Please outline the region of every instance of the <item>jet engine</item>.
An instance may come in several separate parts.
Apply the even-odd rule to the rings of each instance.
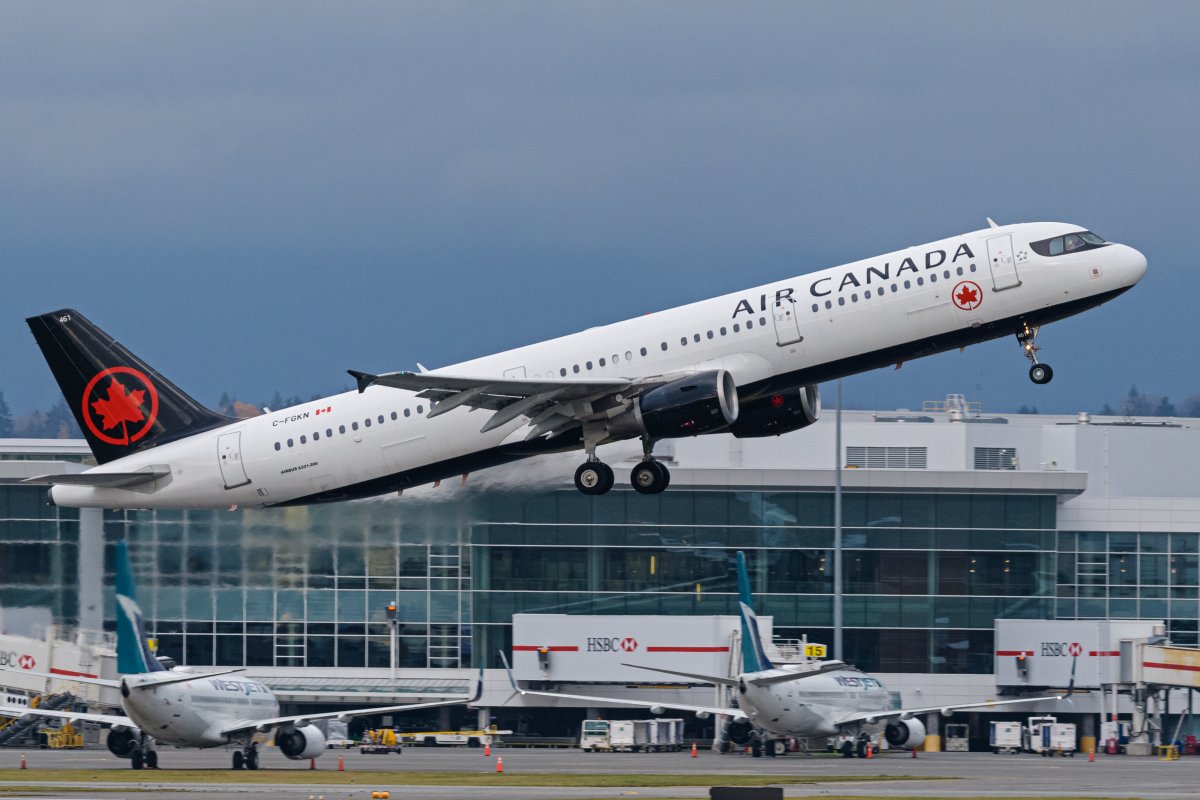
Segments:
[[[900,719],[887,723],[884,733],[886,740],[891,747],[914,747],[924,742],[926,731],[925,727],[921,721],[916,719]]]
[[[113,755],[124,758],[130,758],[135,750],[137,750],[141,736],[139,730],[135,728],[112,728],[106,738],[106,746]]]
[[[820,399],[818,386],[805,386],[763,396],[742,403],[738,418],[729,428],[729,433],[738,438],[752,438],[779,435],[804,428],[816,422],[820,414]]]
[[[715,432],[726,428],[738,419],[739,409],[736,385],[731,374],[723,369],[699,373],[676,380],[648,391],[639,400],[637,412],[643,432],[652,439],[693,436]]]
[[[292,760],[315,758],[326,750],[326,739],[321,730],[313,726],[309,725],[304,727],[277,731],[275,738],[276,744],[283,755]]]
[[[758,738],[758,733],[754,727],[748,720],[742,719],[730,721],[726,730],[727,736],[730,742],[739,747],[744,747],[751,744],[754,740]]]

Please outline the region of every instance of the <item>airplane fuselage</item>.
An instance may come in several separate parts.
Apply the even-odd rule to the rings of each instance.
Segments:
[[[1027,223],[987,229],[776,282],[449,366],[428,374],[482,378],[569,381],[636,379],[724,369],[733,377],[742,401],[1012,334],[1024,325],[1038,326],[1097,306],[1134,285],[1146,269],[1143,255],[1119,243],[1045,258],[1029,244],[1082,229],[1059,223]],[[170,475],[133,488],[57,485],[51,498],[56,505],[149,508],[247,508],[339,500],[389,493],[544,452],[580,447],[580,435],[527,439],[529,420],[520,416],[486,433],[479,431],[487,416],[464,407],[430,418],[430,401],[408,391],[376,385],[244,420],[124,456],[93,471],[131,472],[169,466]]]
[[[755,726],[775,735],[789,737],[828,737],[839,733],[839,727],[833,723],[847,712],[887,711],[892,708],[892,696],[879,680],[854,669],[845,669],[805,678],[799,681],[759,687],[743,682],[738,687],[738,706]]]
[[[161,744],[184,747],[215,747],[230,743],[230,737],[220,731],[234,724],[279,717],[279,704],[272,691],[264,684],[242,678],[196,676],[195,680],[154,685],[164,678],[173,679],[180,677],[174,672],[156,672],[125,676],[122,689],[122,703],[127,715],[144,732]]]

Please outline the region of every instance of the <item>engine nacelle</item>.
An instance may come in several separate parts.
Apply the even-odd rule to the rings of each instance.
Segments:
[[[315,758],[324,752],[326,748],[326,739],[321,730],[312,725],[304,727],[278,731],[275,736],[275,741],[281,753],[290,759],[294,760]]]
[[[743,403],[737,420],[728,429],[736,438],[749,438],[779,435],[804,428],[816,422],[820,414],[820,399],[818,386],[806,386],[784,392],[778,392]]]
[[[891,747],[914,747],[923,743],[926,735],[926,728],[919,719],[898,719],[888,723],[885,728],[885,739]]]
[[[736,385],[731,374],[723,369],[699,373],[682,378],[652,389],[640,397],[637,410],[641,428],[645,434],[654,439],[694,436],[725,429],[739,418],[739,406]]]
[[[728,725],[726,730],[727,736],[730,742],[739,747],[744,747],[751,744],[758,736],[757,732],[754,727],[748,720],[740,719],[731,721]]]
[[[125,728],[120,730],[111,728],[106,738],[106,746],[113,755],[124,758],[130,758],[135,750],[137,750],[141,736],[139,730],[135,728]]]

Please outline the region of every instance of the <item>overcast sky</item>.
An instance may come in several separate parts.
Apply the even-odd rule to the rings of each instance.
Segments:
[[[38,3],[0,5],[0,387],[16,413],[51,405],[59,395],[23,318],[63,307],[77,308],[206,404],[227,392],[250,402],[350,388],[344,369],[383,371],[444,364],[986,226],[984,221],[1071,221],[1144,251],[1151,266],[1141,285],[1109,305],[1042,330],[1043,357],[1056,369],[1052,385],[1033,386],[1015,340],[1007,339],[848,380],[846,402],[859,407],[904,408],[960,391],[992,410],[1091,411],[1123,397],[1131,385],[1176,399],[1200,392],[1196,239],[1200,175],[1200,3],[335,3]]]

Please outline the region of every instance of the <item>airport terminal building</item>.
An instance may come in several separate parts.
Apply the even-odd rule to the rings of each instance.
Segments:
[[[0,632],[31,635],[51,623],[61,631],[111,629],[113,616],[111,549],[117,539],[129,540],[145,617],[162,653],[190,666],[246,665],[262,676],[289,677],[302,700],[301,674],[378,687],[396,674],[415,686],[444,686],[443,677],[465,680],[472,668],[499,666],[498,650],[512,650],[513,614],[644,615],[735,615],[734,553],[747,552],[760,613],[772,616],[776,637],[832,642],[835,464],[843,469],[844,660],[877,674],[926,707],[957,686],[986,684],[996,667],[995,620],[1163,619],[1171,642],[1196,646],[1200,605],[1200,490],[1191,470],[1200,447],[1200,420],[990,414],[954,396],[920,411],[844,412],[841,453],[835,453],[835,414],[829,410],[813,427],[776,438],[742,440],[720,435],[661,443],[657,453],[671,466],[672,486],[662,495],[641,495],[628,488],[628,472],[641,454],[637,443],[600,449],[617,474],[616,490],[604,496],[583,496],[570,484],[578,454],[543,457],[392,497],[332,505],[257,511],[82,511],[47,506],[44,489],[16,484],[23,476],[81,469],[88,452],[84,442],[0,440]],[[396,603],[398,646],[393,666],[387,608]]]

